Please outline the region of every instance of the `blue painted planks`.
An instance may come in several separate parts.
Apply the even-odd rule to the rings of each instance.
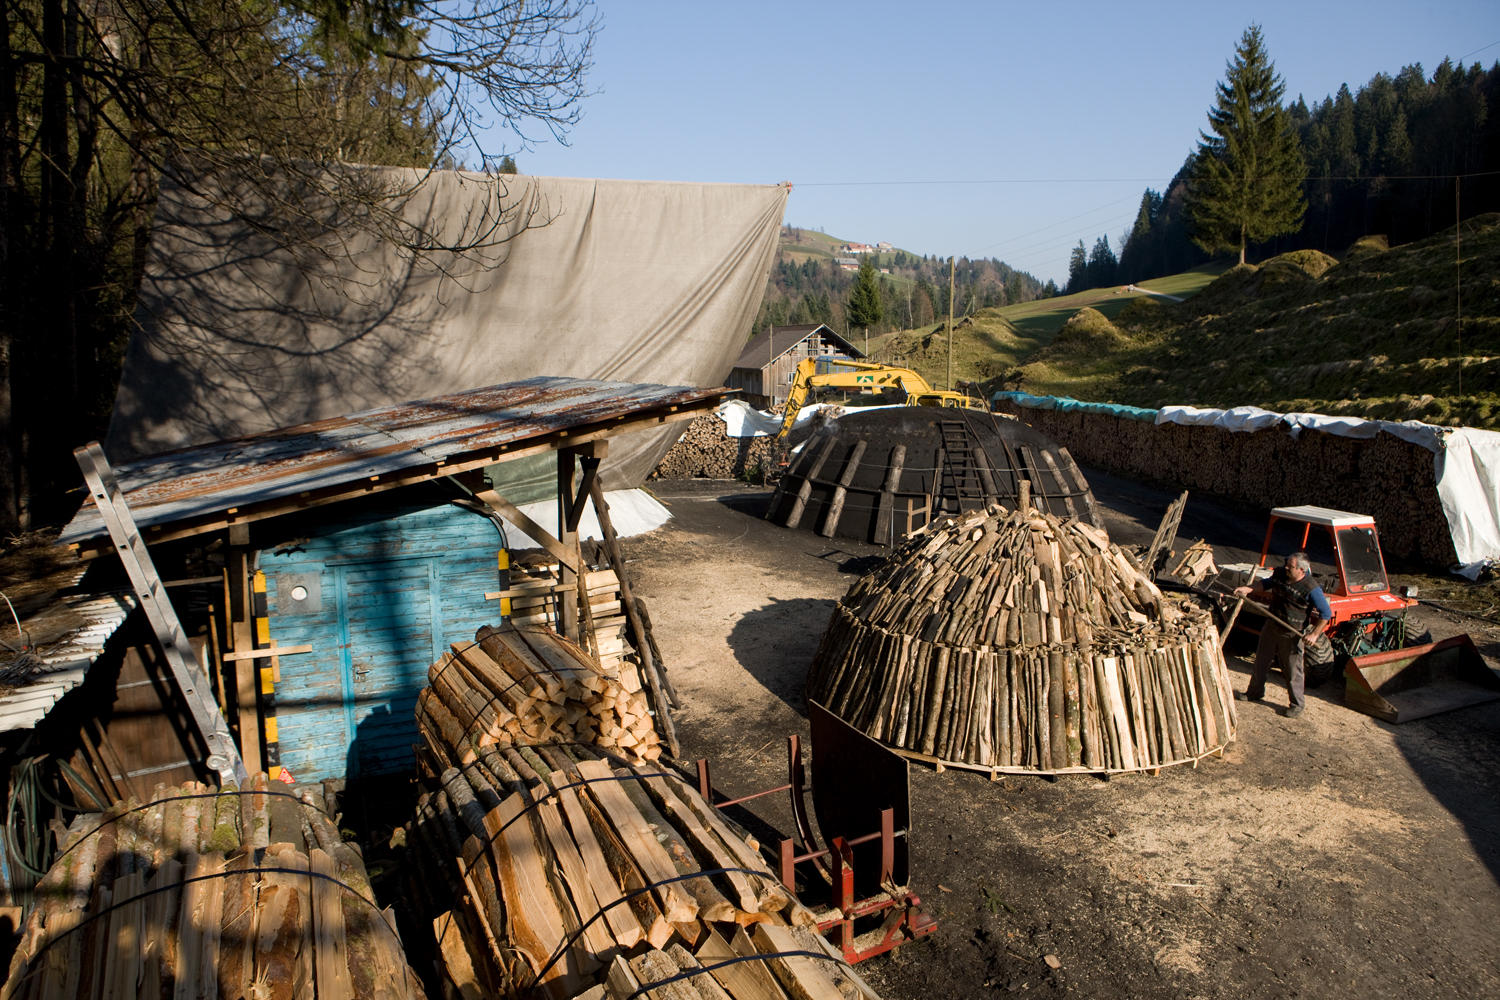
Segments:
[[[310,644],[313,652],[282,657],[277,696],[281,759],[299,781],[338,775],[358,776],[408,771],[414,767],[413,746],[418,739],[414,717],[416,696],[426,682],[426,670],[451,643],[471,641],[480,625],[498,623],[498,603],[484,601],[483,593],[496,589],[499,533],[488,519],[457,506],[371,504],[339,518],[306,519],[298,525],[299,536],[260,551],[260,568],[266,575],[270,633],[279,645]]]

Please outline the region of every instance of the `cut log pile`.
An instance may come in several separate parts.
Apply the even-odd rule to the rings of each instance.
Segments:
[[[997,772],[1129,771],[1196,760],[1231,741],[1235,725],[1232,691],[1210,612],[1189,600],[1170,600],[1097,528],[1025,507],[1014,511],[992,505],[988,510],[941,523],[913,537],[880,568],[858,581],[838,604],[810,671],[808,695],[862,731],[909,756]]]
[[[339,998],[421,998],[424,990],[408,966],[390,913],[377,909],[361,857],[326,814],[323,795],[306,788],[296,792],[257,773],[246,794],[218,793],[197,783],[158,792],[152,803],[123,802],[108,813],[80,815],[69,828],[60,858],[37,887],[37,904],[26,924],[3,994],[5,998],[145,997],[176,998]]]
[[[1018,416],[1067,447],[1078,461],[1103,469],[1241,500],[1265,511],[1278,506],[1310,504],[1373,515],[1379,527],[1384,554],[1417,559],[1447,569],[1456,559],[1452,537],[1437,489],[1433,451],[1385,431],[1366,439],[1303,428],[1294,436],[1286,425],[1242,433],[1217,427],[1154,423],[1074,410],[1029,408],[1002,401],[996,408]]]
[[[724,420],[711,412],[695,418],[657,466],[651,477],[657,479],[679,479],[698,478],[731,479],[754,475],[758,469],[763,477],[780,470],[786,459],[784,441],[767,436],[740,438],[728,437]]]
[[[457,995],[565,998],[742,998],[856,1000],[875,997],[815,929],[816,920],[773,875],[751,839],[719,814],[677,772],[653,765],[629,764],[589,746],[485,748],[469,766],[444,771],[437,790],[424,796],[407,838],[413,887],[431,919],[442,972]]]
[[[663,751],[638,673],[632,664],[616,661],[624,670],[609,671],[575,643],[542,626],[479,628],[474,643],[456,644],[428,669],[429,685],[418,696],[417,719],[431,773],[440,773],[453,765],[469,765],[485,747],[582,742],[617,751],[633,760],[655,760]]]

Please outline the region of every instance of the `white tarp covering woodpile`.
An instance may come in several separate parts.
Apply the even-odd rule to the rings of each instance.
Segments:
[[[377,906],[359,850],[343,840],[320,792],[269,783],[264,773],[255,775],[246,793],[217,792],[196,783],[158,792],[152,803],[125,802],[106,814],[82,814],[61,842],[61,855],[37,888],[37,903],[26,923],[3,994],[7,998],[200,998],[417,1000],[426,994],[407,963],[393,914]]]
[[[135,334],[128,349],[105,450],[114,461],[538,375],[671,385],[718,386],[742,348],[764,292],[789,188],[783,185],[741,185],[549,178],[349,166],[333,183],[389,192],[368,215],[350,215],[308,196],[267,204],[253,226],[223,209],[226,199],[253,206],[260,195],[212,177],[199,178],[193,189],[167,184],[160,194]],[[603,468],[610,488],[637,486],[657,463],[680,427],[629,434],[613,442]]]
[[[1024,504],[1014,511],[997,506],[936,525],[911,537],[886,563],[856,583],[837,606],[810,671],[807,695],[872,737],[911,757],[995,772],[1132,771],[1191,761],[1222,749],[1235,735],[1232,691],[1211,613],[1192,602],[1165,596],[1102,531],[1077,520],[1062,520]]]
[[[585,743],[534,747],[487,747],[468,765],[444,770],[435,791],[424,796],[407,838],[414,892],[432,926],[442,973],[457,995],[625,1000],[631,998],[761,997],[770,999],[878,1000],[815,928],[816,918],[778,881],[748,835],[724,818],[674,771],[654,764],[632,765]]]

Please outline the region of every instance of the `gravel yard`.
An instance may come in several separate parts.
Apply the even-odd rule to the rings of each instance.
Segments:
[[[1433,997],[1500,994],[1500,776],[1500,702],[1393,727],[1345,708],[1333,684],[1309,692],[1309,712],[1293,722],[1279,716],[1286,690],[1273,679],[1266,704],[1240,705],[1238,737],[1221,757],[1148,775],[1005,778],[912,765],[912,887],[940,923],[935,935],[860,967],[889,1000],[1013,993],[1107,997]],[[785,735],[808,732],[802,693],[805,674],[834,603],[883,550],[774,526],[761,518],[771,491],[731,481],[679,480],[652,484],[675,517],[665,528],[622,542],[684,706],[676,716],[685,758],[710,757],[720,791],[739,794],[784,782]],[[1085,470],[1104,508],[1112,538],[1123,545],[1146,542],[1171,495]],[[1222,562],[1248,560],[1264,522],[1191,498],[1179,539],[1208,538]],[[1500,660],[1500,628],[1423,608],[1421,622],[1437,636],[1468,630],[1492,667]],[[1243,691],[1250,663],[1230,657],[1233,685]]]

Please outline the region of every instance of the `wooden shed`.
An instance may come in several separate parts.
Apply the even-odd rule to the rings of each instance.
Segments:
[[[578,639],[589,612],[579,606],[594,574],[579,545],[578,524],[591,503],[610,542],[603,547],[626,597],[630,589],[614,550],[599,468],[613,436],[691,418],[718,405],[728,390],[539,378],[374,410],[142,459],[114,470],[140,538],[158,552],[193,546],[222,567],[216,621],[183,623],[207,642],[201,658],[246,767],[302,781],[331,776],[368,776],[413,768],[414,704],[429,665],[453,642],[471,641],[479,625],[500,623],[508,593],[502,580],[502,518],[540,544],[555,566],[547,595],[555,601],[560,629]],[[548,532],[491,485],[485,473],[516,458],[555,454],[559,530]],[[117,548],[100,507],[90,502],[66,529],[62,539],[89,555]],[[648,675],[653,661],[637,640],[633,648]]]
[[[768,408],[786,399],[797,365],[807,357],[841,355],[857,359],[865,357],[864,353],[825,324],[772,327],[748,342],[726,380],[726,385],[739,390],[746,401],[759,408]]]

